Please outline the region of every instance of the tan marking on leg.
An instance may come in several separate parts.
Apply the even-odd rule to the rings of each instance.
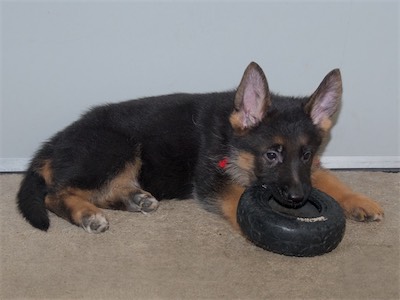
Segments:
[[[227,187],[224,191],[221,196],[221,201],[222,199],[221,206],[222,212],[224,216],[231,224],[236,230],[240,231],[240,228],[237,222],[237,209],[240,198],[243,193],[245,189],[245,188],[242,187],[238,185],[232,184]]]
[[[52,181],[53,171],[52,173],[51,162],[50,160],[45,160],[42,167],[38,170],[38,173],[44,178],[46,185],[51,185]]]
[[[93,196],[93,191],[83,190],[75,188],[67,188],[55,194],[47,195],[45,199],[45,206],[51,211],[74,224],[82,227],[87,231],[91,233],[99,233],[108,229],[108,222],[101,209],[92,204],[90,201]]]
[[[86,199],[81,196],[82,193],[78,193],[76,194],[71,194],[67,196],[64,196],[64,203],[69,210],[71,211],[70,213],[71,218],[75,224],[81,225],[83,217],[90,215],[94,215],[103,212],[93,204],[87,201],[90,199]]]
[[[114,201],[118,201],[122,198],[128,197],[130,193],[140,190],[140,187],[137,179],[142,165],[141,161],[138,157],[134,162],[128,162],[123,170],[108,183],[96,194],[94,198],[94,202],[98,205],[105,208],[111,206]]]
[[[315,168],[312,173],[312,183],[314,187],[326,193],[335,199],[343,208],[347,217],[359,221],[378,221],[382,219],[384,214],[383,210],[379,204],[365,196],[361,194],[353,192],[348,186],[343,183],[329,171],[321,168]]]
[[[75,224],[80,225],[81,215],[85,212],[91,213],[89,212],[97,213],[101,211],[101,210],[91,203],[90,203],[93,193],[92,191],[84,190],[73,188],[67,188],[55,194],[51,194],[46,196],[45,201],[46,208],[60,216],[66,219],[71,221]]]
[[[133,162],[128,162],[123,170],[99,190],[94,193],[91,201],[99,207],[104,208],[123,210],[138,212],[150,212],[156,210],[158,207],[158,201],[148,192],[143,190],[138,182],[138,178],[142,164],[140,159],[138,158]]]

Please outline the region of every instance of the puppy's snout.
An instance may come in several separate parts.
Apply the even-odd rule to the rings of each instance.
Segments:
[[[299,203],[303,201],[304,199],[304,193],[300,192],[296,191],[298,192],[289,192],[287,197],[288,197],[289,200],[295,203]]]
[[[291,206],[297,206],[300,204],[302,204],[305,198],[305,195],[302,187],[295,185],[297,186],[293,186],[284,188],[283,194],[286,199],[286,202]]]

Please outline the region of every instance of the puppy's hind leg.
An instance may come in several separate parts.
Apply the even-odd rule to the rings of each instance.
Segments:
[[[148,192],[141,188],[137,178],[140,171],[141,165],[140,159],[138,157],[135,161],[126,163],[124,169],[107,184],[96,198],[95,203],[98,206],[104,208],[146,213],[154,211],[158,208],[159,202]]]
[[[81,227],[89,233],[100,233],[106,231],[109,227],[109,223],[101,209],[100,209],[90,202],[93,192],[78,189],[68,188],[54,195],[50,194],[46,196],[45,203],[47,208],[54,213],[76,225]]]
[[[108,198],[98,204],[101,207],[111,209],[123,210],[133,212],[138,212],[147,213],[155,211],[159,207],[159,202],[149,193],[141,189],[137,188],[138,189],[132,189],[128,191],[127,190],[123,191],[111,198]]]

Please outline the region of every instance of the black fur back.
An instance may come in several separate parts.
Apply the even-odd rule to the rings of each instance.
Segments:
[[[192,196],[193,186],[193,178],[200,151],[208,151],[201,148],[201,143],[208,142],[211,148],[216,135],[220,137],[216,141],[221,144],[228,129],[227,118],[234,96],[233,92],[207,94],[177,94],[133,100],[95,107],[86,113],[78,120],[58,133],[45,143],[32,160],[32,163],[23,180],[18,195],[18,207],[25,218],[35,227],[46,230],[50,224],[44,204],[44,198],[49,190],[71,187],[87,190],[98,189],[120,172],[126,163],[139,155],[143,164],[139,178],[142,188],[151,193],[158,199],[187,198]],[[46,160],[51,160],[52,180],[55,184],[48,187],[39,172]]]

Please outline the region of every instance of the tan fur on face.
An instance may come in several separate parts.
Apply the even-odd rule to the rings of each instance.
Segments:
[[[251,172],[249,171],[253,171],[255,158],[253,154],[243,151],[241,151],[238,156],[237,160],[237,164],[241,169]]]
[[[285,145],[285,139],[281,136],[275,136],[273,139],[274,144],[279,145]]]
[[[242,150],[238,151],[234,151],[231,156],[230,161],[228,161],[228,165],[226,171],[232,178],[234,182],[240,185],[245,187],[251,185],[253,181],[254,181],[256,177],[254,173],[255,165],[255,156],[249,152]]]

